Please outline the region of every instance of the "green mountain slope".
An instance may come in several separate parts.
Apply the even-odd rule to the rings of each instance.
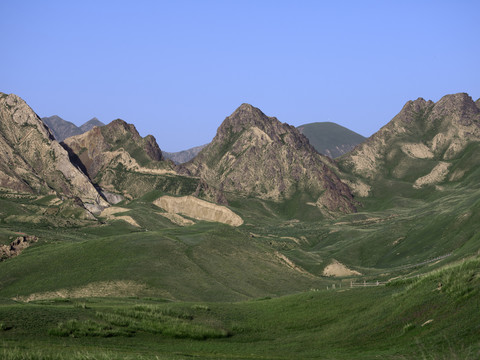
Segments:
[[[335,123],[329,122],[315,122],[298,126],[297,129],[308,138],[311,145],[320,153],[328,156],[332,158],[336,158],[352,150],[357,145],[366,140],[366,138],[359,134]]]

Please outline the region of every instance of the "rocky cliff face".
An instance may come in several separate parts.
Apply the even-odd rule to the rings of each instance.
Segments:
[[[480,141],[480,109],[467,93],[460,93],[445,96],[436,103],[420,98],[414,101],[407,102],[399,114],[364,143],[359,146],[340,160],[341,166],[356,176],[364,179],[364,183],[370,183],[379,178],[388,178],[409,181],[415,189],[437,184],[448,179],[458,178],[458,173],[456,177],[448,171],[454,160],[460,157],[470,143]]]
[[[75,166],[70,162],[68,154],[54,138],[50,131],[28,105],[16,95],[0,93],[0,186],[15,191],[23,191],[41,194],[56,193],[63,196],[80,198],[86,207],[92,211],[96,211],[109,204],[104,201],[86,176]]]
[[[210,186],[227,194],[240,194],[246,196],[258,196],[262,198],[279,201],[291,197],[298,191],[307,191],[315,196],[319,207],[332,211],[355,212],[354,202],[348,186],[341,182],[335,173],[335,164],[328,158],[317,153],[307,140],[295,127],[279,122],[276,118],[268,117],[258,109],[248,104],[242,104],[232,115],[226,118],[219,128],[213,141],[203,149],[195,159],[179,167],[179,173],[197,176]]]
[[[83,134],[65,139],[64,145],[70,153],[73,160],[77,162],[84,170],[92,181],[108,191],[118,192],[131,197],[135,197],[155,188],[159,183],[159,177],[168,175],[172,176],[176,175],[172,163],[163,159],[162,153],[154,137],[150,135],[142,138],[137,131],[134,125],[128,124],[122,120],[118,119],[102,127],[95,127],[91,130]]]

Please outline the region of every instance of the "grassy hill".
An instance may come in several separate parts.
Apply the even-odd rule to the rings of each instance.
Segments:
[[[335,158],[344,154],[351,150],[357,145],[366,140],[366,138],[361,135],[338,124],[330,122],[316,122],[297,126],[298,130],[308,138],[310,143],[319,153]]]

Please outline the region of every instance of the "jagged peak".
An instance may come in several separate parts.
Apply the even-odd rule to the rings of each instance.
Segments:
[[[235,110],[248,110],[259,109],[257,108],[252,105],[248,103],[243,103]]]
[[[269,117],[263,113],[260,109],[253,106],[247,103],[243,103],[229,116],[224,120],[218,129],[217,134],[220,137],[231,132],[236,133],[240,132],[250,127],[257,127],[263,131],[269,133],[271,128],[281,124],[275,117]]]
[[[235,121],[239,121],[244,123],[249,122],[262,120],[264,121],[269,119],[269,117],[263,113],[260,109],[253,106],[247,103],[242,103],[227,119],[229,118]]]
[[[108,124],[103,127],[102,126],[103,131],[109,133],[115,133],[119,132],[124,133],[130,133],[136,138],[141,138],[141,137],[136,128],[133,124],[130,124],[123,120],[118,118],[112,121]]]
[[[135,141],[143,141],[145,148],[145,150],[152,160],[160,161],[164,160],[161,150],[156,141],[155,137],[152,135],[148,135],[142,138],[133,124],[130,124],[121,119],[117,119],[106,125],[100,128],[103,134],[115,138],[119,132],[123,134],[130,133]]]
[[[470,96],[466,93],[458,93],[454,94],[446,95],[437,102],[432,112],[432,116],[437,117],[448,117],[452,121],[464,126],[469,126],[473,123],[480,124],[480,109]]]
[[[111,126],[120,126],[126,128],[127,128],[129,124],[125,121],[122,119],[118,118],[112,121],[108,124],[106,125]]]
[[[441,107],[450,107],[456,109],[461,109],[472,108],[476,107],[475,103],[471,97],[471,96],[466,93],[457,93],[455,94],[451,94],[443,96],[435,105],[436,108]]]

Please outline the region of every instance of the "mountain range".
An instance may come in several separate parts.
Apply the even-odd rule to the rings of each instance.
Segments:
[[[153,135],[141,136],[133,125],[117,119],[103,126],[84,127],[59,142],[43,120],[17,95],[0,94],[0,333],[11,351],[47,358],[56,348],[75,347],[95,358],[109,358],[98,349],[111,349],[113,358],[137,358],[140,351],[147,356],[214,358],[406,358],[474,358],[478,353],[478,298],[480,291],[480,103],[464,93],[446,95],[436,102],[420,99],[409,101],[393,119],[365,141],[330,123],[305,124],[297,128],[265,114],[251,104],[242,104],[221,122],[214,139],[189,160],[178,164],[166,157]],[[343,135],[324,146],[316,140],[338,131]],[[420,344],[418,352],[411,344]]]
[[[297,127],[300,132],[307,137],[310,143],[318,153],[334,158],[338,157],[350,151],[357,145],[363,142],[366,138],[355,132],[337,124],[330,122],[316,122],[302,125]],[[173,161],[178,164],[186,163],[195,157],[207,144],[205,145],[197,146],[189,149],[177,152],[163,152],[164,157]]]

